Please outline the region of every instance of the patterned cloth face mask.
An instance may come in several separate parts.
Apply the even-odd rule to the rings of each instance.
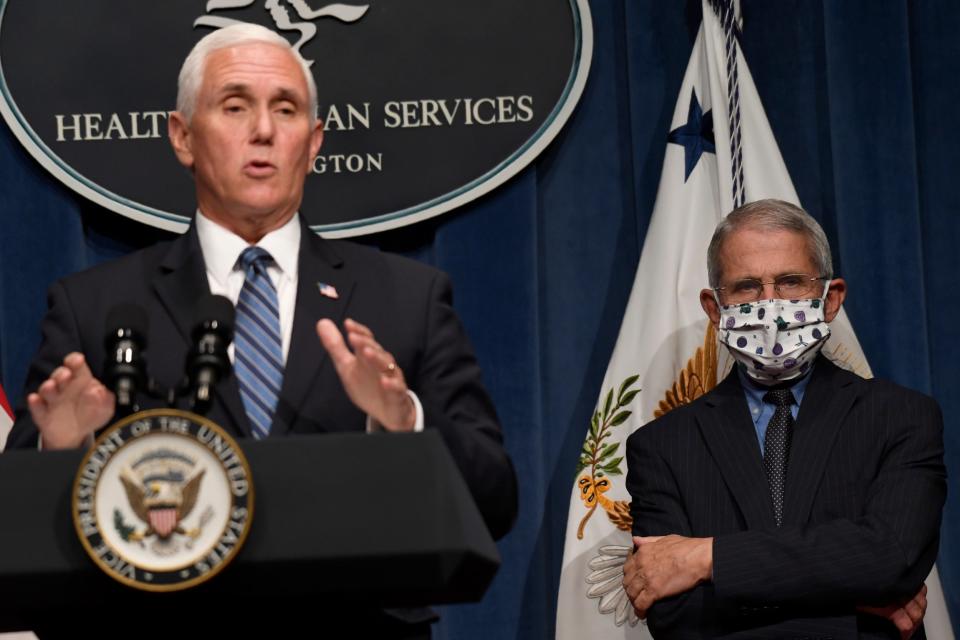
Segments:
[[[822,298],[796,300],[770,299],[720,307],[720,341],[726,345],[744,373],[763,385],[773,385],[800,377],[806,373],[830,334],[830,330],[824,318],[824,310],[827,293],[826,288]]]

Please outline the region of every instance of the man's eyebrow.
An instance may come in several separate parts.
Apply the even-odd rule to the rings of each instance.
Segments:
[[[220,88],[217,95],[232,94],[249,94],[249,85],[242,83],[229,83]]]
[[[770,276],[771,279],[781,278],[787,276],[798,276],[809,275],[801,270],[787,270]],[[735,280],[735,282],[752,281],[752,280],[761,281],[766,281],[765,277],[750,275],[745,275]]]
[[[291,89],[285,88],[281,88],[273,99],[273,101],[289,101],[299,105],[303,100],[302,96],[297,92]]]
[[[238,94],[245,95],[251,95],[250,86],[245,83],[230,83],[223,86],[217,91],[217,95],[221,96]],[[296,103],[302,102],[303,98],[298,92],[293,89],[287,88],[279,88],[276,92],[270,99],[272,101],[288,101]]]

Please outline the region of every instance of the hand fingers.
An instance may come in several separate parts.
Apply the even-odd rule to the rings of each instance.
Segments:
[[[894,624],[900,633],[902,638],[907,638],[912,631],[914,624],[909,615],[905,612],[903,608],[899,608],[892,613],[889,617],[889,620],[894,623]]]
[[[334,323],[328,319],[321,319],[316,326],[316,330],[319,338],[322,344],[333,360],[335,365],[338,370],[349,364],[354,360],[354,356],[347,347],[345,342],[341,333]]]
[[[641,591],[633,601],[635,611],[639,618],[646,619],[649,608],[652,606],[653,602],[648,596],[645,591]]]
[[[66,385],[66,380],[63,375],[59,376],[62,382],[58,382],[58,379],[51,375],[51,377],[44,381],[38,388],[36,392],[46,405],[55,404],[62,399],[61,385]],[[69,377],[69,373],[66,375]]]
[[[65,366],[60,366],[53,371],[48,379],[53,381],[55,383],[58,390],[62,390],[70,381],[75,375],[73,370]]]
[[[629,579],[624,578],[623,584],[624,590],[632,602],[639,596],[643,588],[642,581],[637,578],[637,576],[633,576]]]
[[[347,330],[347,341],[354,351],[360,358],[363,364],[370,369],[381,373],[382,378],[381,382],[384,389],[406,391],[406,385],[402,381],[401,374],[399,383],[389,378],[396,378],[397,372],[401,373],[397,367],[395,359],[390,352],[377,342],[371,330],[367,327],[349,318],[345,323]]]
[[[625,592],[633,604],[638,607],[637,601],[640,596],[643,589],[642,581],[635,575],[629,578],[625,577],[622,584]]]
[[[642,537],[634,536],[634,541],[638,546],[644,544],[648,544],[656,542],[662,539],[665,536],[646,536]]]
[[[350,333],[348,338],[352,347],[364,366],[388,378],[402,378],[402,372],[397,366],[396,361],[392,354],[384,349],[373,339],[362,335]]]
[[[920,603],[915,599],[908,602],[903,606],[903,609],[910,618],[914,625],[922,621],[925,611],[925,607],[921,607]]]
[[[34,423],[39,426],[47,424],[47,418],[49,414],[47,404],[38,393],[30,393],[27,397],[27,405]]]
[[[389,354],[377,341],[371,329],[364,325],[352,319],[345,319],[344,325],[347,333],[346,340],[355,352],[360,351],[363,347],[368,346],[377,351]]]
[[[346,338],[347,341],[356,353],[357,352],[366,347],[368,347],[376,351],[386,351],[373,337],[354,332],[348,332]]]
[[[385,351],[369,345],[364,345],[356,349],[356,352],[365,365],[372,369],[385,375],[394,374],[399,371],[392,355]]]
[[[381,374],[380,379],[381,388],[385,391],[399,395],[407,393],[407,386],[402,375],[396,375],[401,370],[397,369],[396,372],[389,372]]]
[[[639,571],[635,558],[636,557],[632,550],[631,550],[628,555],[623,567],[623,586],[626,588],[629,583],[636,578]]]
[[[349,318],[345,320],[344,325],[348,332],[360,334],[370,338],[374,337],[373,331],[366,326],[352,319]]]
[[[90,371],[83,354],[78,352],[72,352],[66,356],[63,361],[63,365],[75,373],[89,373]]]
[[[92,373],[87,365],[83,353],[73,352],[64,357],[63,364],[53,371],[47,381],[43,382],[38,390],[43,400],[49,403],[54,402],[71,395],[85,387],[87,383],[94,379]]]
[[[88,386],[84,393],[83,399],[91,409],[91,421],[99,428],[105,425],[114,414],[115,402],[115,396],[103,384],[99,383]]]
[[[379,352],[373,351],[369,348],[364,348],[361,360],[366,367],[378,374],[381,391],[398,396],[405,396],[408,390],[402,370],[396,364],[391,354],[383,351]]]
[[[85,388],[88,383],[95,382],[100,383],[94,376],[87,363],[83,354],[75,352],[68,355],[64,360],[64,366],[72,372],[73,376],[73,384],[75,388]]]

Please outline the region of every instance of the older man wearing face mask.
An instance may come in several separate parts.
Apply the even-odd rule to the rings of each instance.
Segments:
[[[933,399],[883,380],[866,380],[840,368],[819,354],[847,293],[845,281],[833,277],[829,244],[819,224],[801,209],[782,201],[766,200],[745,205],[727,216],[717,227],[708,251],[709,288],[701,291],[700,303],[737,366],[714,390],[637,431],[628,439],[628,486],[632,499],[635,550],[625,565],[624,586],[639,615],[649,617],[650,629],[657,638],[743,637],[748,638],[906,638],[920,628],[925,606],[923,581],[934,563],[946,488],[940,411]]]

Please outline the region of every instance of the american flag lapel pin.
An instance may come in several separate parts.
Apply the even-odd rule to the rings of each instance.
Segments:
[[[317,284],[319,292],[322,296],[333,299],[338,299],[339,295],[335,287],[326,283],[318,282]]]

